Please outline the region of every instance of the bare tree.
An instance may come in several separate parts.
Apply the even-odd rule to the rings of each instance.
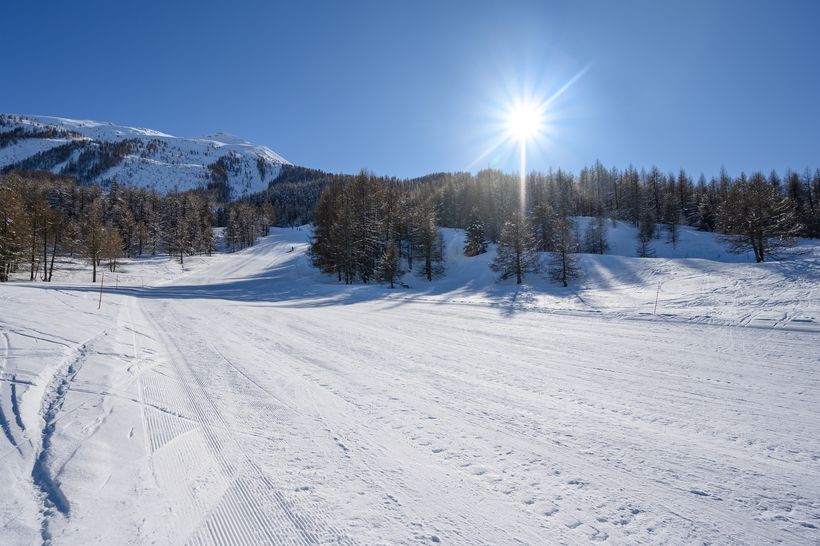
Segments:
[[[569,218],[560,218],[555,222],[551,257],[550,262],[550,276],[554,281],[562,283],[566,288],[570,279],[575,278],[580,274],[580,270],[578,266],[577,255],[578,244],[574,234],[573,223]]]
[[[725,233],[724,238],[729,245],[730,252],[742,253],[752,249],[757,263],[761,262],[780,249],[794,245],[802,227],[798,221],[794,203],[785,196],[760,173],[755,173],[747,180],[741,178],[732,185],[724,202],[720,208],[720,227]]]
[[[525,275],[539,270],[540,266],[539,256],[536,250],[536,242],[529,224],[526,219],[516,210],[512,216],[503,226],[497,249],[497,254],[491,265],[492,270],[499,273],[502,280],[512,277],[516,277],[516,283],[521,284]]]
[[[584,244],[585,251],[594,254],[603,254],[609,249],[606,220],[603,215],[599,215],[590,220],[585,233]]]

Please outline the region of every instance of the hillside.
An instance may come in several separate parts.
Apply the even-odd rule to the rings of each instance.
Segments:
[[[25,116],[0,114],[0,169],[43,170],[77,177],[80,183],[98,183],[105,187],[114,181],[139,187],[152,188],[164,193],[174,188],[181,190],[208,187],[215,189],[223,198],[234,198],[263,190],[279,175],[282,166],[291,164],[267,147],[255,145],[233,135],[217,133],[196,138],[181,138],[150,129],[128,127],[93,121],[41,116]]]

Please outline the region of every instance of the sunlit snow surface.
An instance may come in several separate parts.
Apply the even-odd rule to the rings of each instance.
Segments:
[[[614,255],[582,257],[586,276],[566,290],[534,277],[523,287],[496,282],[486,265],[492,256],[460,257],[461,233],[446,231],[448,276],[429,284],[411,274],[404,279],[411,288],[339,285],[309,267],[306,229],[277,229],[252,249],[230,255],[190,258],[183,269],[165,257],[127,261],[118,274],[106,275],[102,303],[86,269],[56,271],[54,284],[16,282],[0,285],[0,544],[32,544],[48,538],[55,544],[361,544],[388,543],[508,544],[615,543],[816,544],[820,536],[820,438],[818,252],[807,242],[792,260],[756,265],[725,254],[710,235],[685,230],[680,248],[656,242],[659,256],[689,252],[690,258],[642,260],[631,256],[635,232],[621,224],[610,232]]]

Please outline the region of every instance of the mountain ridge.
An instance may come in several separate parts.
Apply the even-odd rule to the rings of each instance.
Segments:
[[[36,115],[0,114],[0,171],[17,170],[42,170],[76,177],[79,183],[96,183],[106,187],[114,182],[155,189],[163,194],[176,189],[181,191],[199,188],[215,189],[226,199],[234,199],[266,189],[279,175],[283,166],[293,165],[269,148],[223,132],[214,132],[201,137],[179,137],[149,128],[127,126],[106,122]]]

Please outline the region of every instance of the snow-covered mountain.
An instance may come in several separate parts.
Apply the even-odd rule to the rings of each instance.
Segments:
[[[216,188],[225,198],[235,198],[264,189],[280,174],[282,166],[291,164],[267,147],[256,145],[235,136],[219,132],[196,138],[181,138],[151,129],[120,126],[111,123],[53,117],[0,114],[0,169],[43,170],[74,176],[82,183],[95,182],[105,186],[115,181],[166,192],[174,188],[181,190],[203,187]]]

